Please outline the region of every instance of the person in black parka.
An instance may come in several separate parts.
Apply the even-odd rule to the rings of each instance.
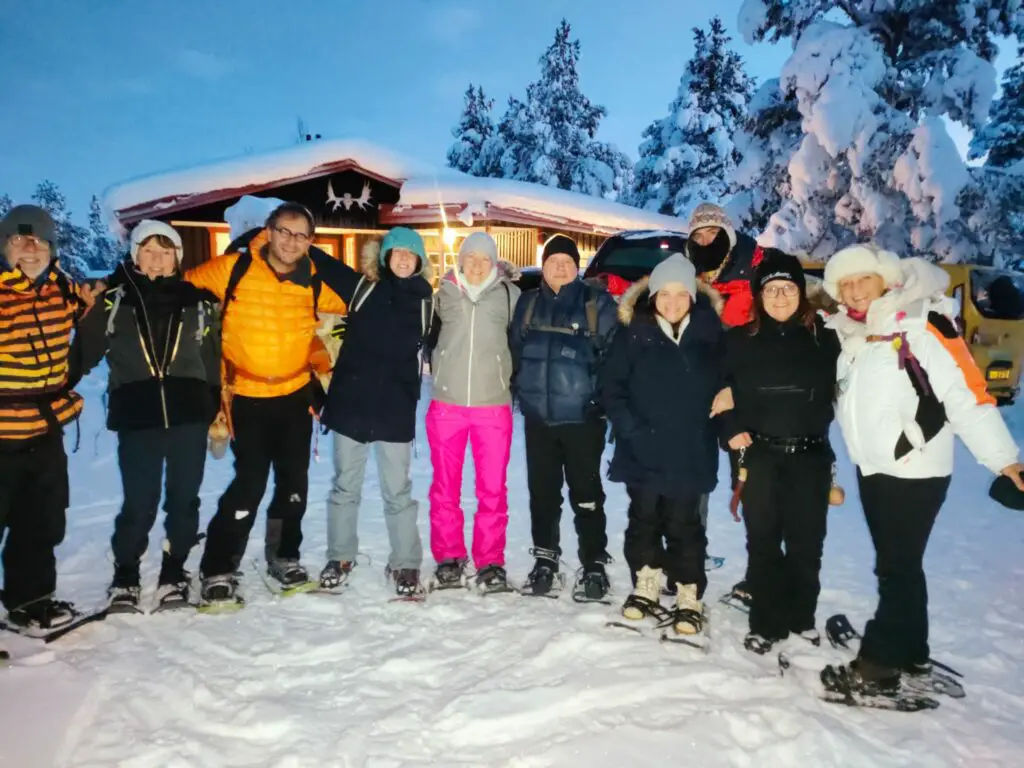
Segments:
[[[623,607],[623,616],[637,621],[647,616],[659,617],[663,571],[676,590],[674,628],[680,634],[697,634],[703,630],[703,595],[707,582],[704,568],[706,539],[700,515],[700,500],[717,486],[718,432],[709,412],[722,383],[720,372],[722,332],[720,320],[707,299],[698,293],[694,267],[682,254],[674,254],[657,266],[648,280],[639,281],[623,296],[619,309],[620,321],[628,327],[616,336],[600,374],[601,403],[611,420],[616,447],[609,471],[610,480],[625,483],[630,499],[628,528],[625,533],[625,556],[636,586]]]
[[[816,642],[815,613],[820,586],[819,577],[834,459],[828,436],[834,413],[836,363],[841,348],[835,332],[828,329],[809,304],[804,273],[798,258],[774,249],[767,249],[752,279],[754,318],[750,324],[727,331],[725,371],[735,408],[723,415],[730,449],[740,451],[747,476],[741,492],[748,544],[751,605],[746,648],[758,653],[766,653],[774,643],[796,633]]]
[[[371,240],[363,250],[362,273],[311,246],[310,255],[325,284],[337,293],[348,306],[343,343],[331,378],[322,423],[334,433],[335,478],[328,502],[328,561],[321,574],[321,586],[334,589],[346,580],[354,564],[358,549],[357,527],[363,480],[370,449],[374,449],[391,549],[388,566],[399,595],[406,596],[419,592],[422,546],[417,524],[418,504],[412,497],[410,473],[417,407],[420,396],[420,351],[430,325],[432,302],[431,265],[419,233],[401,226],[391,229],[380,243]]]
[[[95,367],[105,356],[109,367],[107,427],[118,435],[118,460],[123,488],[123,505],[115,521],[111,543],[115,562],[114,576],[108,591],[112,612],[139,611],[140,560],[147,548],[150,531],[156,519],[164,484],[165,540],[156,598],[158,609],[188,606],[190,578],[184,565],[198,538],[200,501],[199,492],[204,475],[208,430],[218,411],[220,374],[213,296],[184,281],[181,274],[182,242],[179,233],[164,222],[145,220],[132,229],[130,257],[118,266],[106,284],[103,310],[91,311],[81,322],[75,343],[80,345],[84,373]]]

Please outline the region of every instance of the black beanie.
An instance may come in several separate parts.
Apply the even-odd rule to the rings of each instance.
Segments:
[[[1009,476],[999,475],[990,486],[989,497],[1006,507],[1015,510],[1024,510],[1024,493],[1017,488]]]
[[[777,280],[785,280],[795,283],[799,288],[801,296],[806,296],[806,282],[803,268],[798,258],[775,248],[762,249],[763,258],[755,269],[751,284],[752,291],[756,296],[770,282]]]
[[[545,243],[542,255],[542,264],[551,256],[557,254],[567,254],[572,258],[577,268],[580,266],[580,256],[577,245],[572,239],[564,235],[559,234],[552,237]]]

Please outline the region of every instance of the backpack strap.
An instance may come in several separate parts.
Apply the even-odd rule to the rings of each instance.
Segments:
[[[114,290],[107,292],[113,295],[113,299],[105,297],[105,306],[108,311],[108,317],[106,327],[106,335],[113,335],[115,319],[125,292],[124,286],[119,284]]]
[[[591,338],[597,337],[599,312],[597,292],[588,287],[588,297],[585,306],[588,333]]]
[[[502,283],[506,293],[507,305],[507,322],[506,327],[507,329],[511,326],[512,312],[511,295],[509,287],[508,282],[503,280]]]
[[[526,308],[524,312],[522,329],[524,334],[530,330],[532,325],[532,321],[536,305],[539,295],[539,290],[531,293],[527,299]]]
[[[319,300],[323,285],[322,279],[319,273],[314,273],[311,279],[311,285],[313,302],[313,306],[312,306],[314,319],[318,321],[319,319],[318,308]]]
[[[226,288],[221,310],[221,319],[222,323],[226,316],[227,310],[230,304],[234,299],[238,286],[252,264],[252,256],[249,250],[247,249],[239,252],[238,258],[232,268]]]

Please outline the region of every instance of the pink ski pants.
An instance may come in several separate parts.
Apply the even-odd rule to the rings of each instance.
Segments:
[[[426,426],[433,470],[433,478],[429,494],[430,508],[430,545],[435,562],[456,558],[466,558],[461,490],[467,439],[472,447],[478,505],[474,521],[472,551],[473,563],[477,570],[490,565],[504,565],[508,511],[507,488],[506,482],[513,426],[512,406],[463,407],[435,401],[431,402],[426,415]]]

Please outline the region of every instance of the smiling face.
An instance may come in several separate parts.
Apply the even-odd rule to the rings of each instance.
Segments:
[[[313,234],[308,220],[300,215],[282,214],[270,228],[269,255],[269,260],[274,268],[280,272],[286,272],[291,270],[306,256]]]
[[[766,313],[775,320],[781,323],[787,321],[795,314],[800,303],[800,291],[797,284],[788,280],[774,280],[765,285],[761,292],[761,300]]]
[[[407,278],[413,275],[417,268],[419,259],[417,255],[408,249],[402,248],[393,248],[390,252],[388,264],[391,271],[397,278]]]
[[[542,273],[544,280],[555,294],[563,287],[576,279],[579,270],[573,258],[569,254],[556,253],[544,260],[542,267]]]
[[[493,267],[490,259],[487,255],[476,253],[471,253],[464,256],[462,263],[463,274],[468,284],[475,286],[481,285],[487,279]]]
[[[885,293],[886,287],[884,279],[876,273],[859,273],[842,278],[838,284],[841,303],[854,311],[863,313],[868,311],[871,304]]]
[[[159,236],[154,236],[145,240],[138,249],[136,258],[139,271],[151,280],[160,277],[165,277],[174,274],[178,264],[177,257],[177,250],[172,242],[165,237]]]
[[[668,283],[655,293],[655,308],[658,314],[670,324],[674,325],[682,321],[690,311],[692,300],[689,292],[682,283]]]
[[[50,242],[31,235],[14,235],[8,238],[4,246],[4,255],[10,267],[19,269],[31,280],[38,278],[48,267],[52,259],[52,250]]]

